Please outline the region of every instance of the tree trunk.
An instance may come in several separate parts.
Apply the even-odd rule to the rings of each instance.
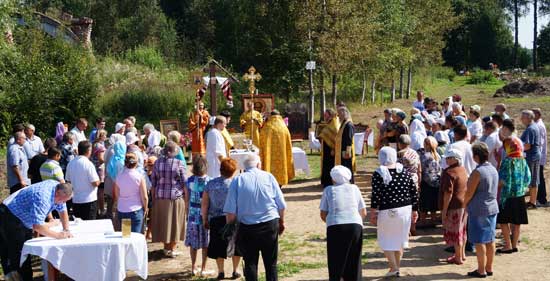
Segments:
[[[538,15],[537,11],[538,7],[538,0],[533,0],[534,16],[534,29],[533,48],[532,52],[533,62],[533,70],[536,72],[538,70],[537,57],[537,39],[538,27],[537,29],[538,21],[537,19]]]
[[[373,79],[371,83],[371,104],[374,104],[375,103],[376,95],[375,91],[376,81]]]
[[[411,66],[409,66],[408,71],[407,84],[406,99],[409,99],[411,95],[412,79],[412,70]]]
[[[390,100],[392,104],[395,100],[396,94],[395,79],[392,78],[391,83],[391,95]]]
[[[310,124],[313,124],[314,122],[314,110],[315,105],[314,104],[315,100],[314,95],[313,73],[313,70],[310,70],[309,73],[309,83],[310,99],[310,103],[309,114]]]
[[[334,106],[336,106],[337,102],[337,76],[338,75],[334,74],[332,76],[332,100]]]
[[[362,92],[361,105],[364,105],[365,103],[367,87],[367,78],[366,73],[363,73],[362,80]]]
[[[401,99],[403,98],[404,84],[404,68],[402,67],[400,68],[400,72],[399,89],[399,99]]]
[[[319,93],[320,93],[320,117],[322,121],[323,117],[323,116],[326,109],[326,93],[324,85],[324,74],[321,70],[320,72]]]
[[[514,35],[515,40],[514,44],[513,55],[513,60],[514,68],[518,68],[518,59],[519,39],[519,12],[518,1],[520,0],[514,0],[514,30],[515,34]]]

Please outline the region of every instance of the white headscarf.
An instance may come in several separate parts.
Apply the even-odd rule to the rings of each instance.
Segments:
[[[338,165],[331,169],[330,174],[331,177],[335,184],[339,185],[342,184],[349,183],[351,179],[352,175],[351,171],[346,167],[341,165]]]
[[[117,133],[113,133],[110,137],[109,141],[111,145],[113,145],[118,142],[120,142],[124,144],[126,144],[126,137],[122,135]]]
[[[459,166],[462,166],[463,160],[463,152],[457,149],[451,148],[446,151],[444,155],[445,158],[453,158],[457,160]]]
[[[414,119],[411,124],[410,127],[411,144],[411,148],[414,150],[418,150],[423,147],[423,145],[424,141],[427,136],[427,135],[424,124],[419,120],[418,119]]]
[[[399,174],[403,171],[403,166],[399,163],[397,163],[397,154],[396,150],[390,147],[383,147],[379,152],[378,156],[380,164],[379,168],[376,169],[376,171],[383,179],[385,185],[389,184],[392,180],[391,174],[387,166],[394,164],[396,164],[396,169]]]
[[[450,139],[448,135],[448,134],[443,131],[438,131],[435,133],[435,137],[438,142],[443,142],[447,144],[451,143],[450,142]]]

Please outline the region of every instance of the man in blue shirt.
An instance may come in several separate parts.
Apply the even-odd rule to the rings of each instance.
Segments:
[[[526,127],[526,129],[521,136],[521,139],[524,144],[525,157],[531,173],[531,182],[529,186],[530,201],[527,205],[528,209],[535,209],[536,207],[537,192],[538,188],[540,172],[540,167],[541,153],[540,149],[541,145],[540,140],[540,133],[538,125],[534,121],[535,116],[533,111],[529,110],[522,111],[521,121]]]
[[[8,186],[10,189],[10,194],[12,194],[18,190],[30,184],[30,179],[28,178],[29,160],[24,146],[26,142],[26,135],[22,132],[16,132],[14,135],[14,144],[9,145],[7,153],[7,176]]]
[[[24,280],[32,280],[32,269],[28,258],[21,267],[19,266],[23,246],[26,241],[32,238],[33,230],[43,236],[59,239],[69,238],[71,235],[69,231],[69,221],[65,203],[68,200],[72,197],[72,186],[66,183],[62,184],[53,180],[48,180],[31,185],[16,192],[6,199],[0,206],[0,257],[4,273],[8,279],[19,275]],[[58,211],[60,215],[63,232],[57,232],[50,230],[50,227],[60,224],[59,221],[55,220],[46,223],[46,219],[49,213],[54,210]]]
[[[277,280],[278,237],[285,230],[284,219],[284,212],[286,205],[282,192],[274,176],[269,173],[259,169],[260,161],[258,155],[252,154],[245,159],[244,164],[246,171],[235,178],[231,184],[223,211],[227,214],[227,223],[239,222],[237,245],[242,253],[245,264],[244,273],[246,280],[258,281],[257,267],[260,251],[263,258],[267,281]]]

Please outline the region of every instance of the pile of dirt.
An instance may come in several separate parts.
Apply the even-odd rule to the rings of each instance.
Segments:
[[[527,78],[524,78],[517,80],[511,82],[502,88],[497,90],[493,97],[505,97],[516,96],[539,95],[550,95],[550,76],[545,78],[535,80]]]

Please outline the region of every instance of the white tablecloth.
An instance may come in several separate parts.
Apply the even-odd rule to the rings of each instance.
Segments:
[[[357,155],[361,155],[363,150],[364,144],[365,132],[361,132],[363,133],[356,133],[354,134],[354,138],[355,154]]]
[[[310,174],[310,169],[307,158],[306,152],[302,149],[297,147],[293,147],[292,149],[294,165],[294,169],[296,172],[301,170],[301,171],[305,172],[308,177]]]
[[[28,255],[36,255],[48,261],[53,266],[69,277],[77,281],[86,281],[107,280],[111,281],[124,280],[127,270],[133,271],[146,280],[148,273],[148,254],[146,241],[144,235],[137,233],[132,233],[130,238],[122,238],[121,232],[113,232],[113,227],[110,220],[97,220],[95,221],[82,221],[77,224],[71,223],[70,229],[75,238],[60,240],[44,237],[28,240],[24,245],[21,257],[21,264],[25,261]]]
[[[253,152],[249,151],[247,151],[244,149],[236,149],[230,151],[230,158],[231,158],[237,161],[239,165],[239,170],[245,170],[244,165],[244,161],[247,155],[254,154],[259,155],[259,151],[257,150]]]

